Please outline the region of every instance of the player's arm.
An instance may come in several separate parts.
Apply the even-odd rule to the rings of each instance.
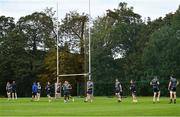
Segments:
[[[72,89],[72,85],[71,86],[70,84],[69,89]]]
[[[152,85],[152,81],[151,80],[150,85]]]
[[[170,80],[168,87],[168,90],[170,90],[171,82]]]
[[[6,90],[8,90],[8,86],[6,84]]]
[[[160,85],[159,81],[157,81],[157,84]]]
[[[179,85],[179,81],[177,81],[177,85]]]
[[[122,92],[122,85],[120,83],[120,92]]]

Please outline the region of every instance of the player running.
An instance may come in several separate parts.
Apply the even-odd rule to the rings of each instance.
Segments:
[[[72,89],[72,86],[67,82],[69,81],[65,81],[62,86],[63,91],[64,95],[64,103],[68,102],[70,97],[70,89]]]
[[[118,102],[121,102],[122,100],[122,86],[118,79],[116,79],[115,86],[115,95],[117,96]]]
[[[93,102],[93,86],[94,86],[92,81],[90,80],[88,80],[87,83],[87,95],[85,101],[86,102],[88,102],[90,99],[90,102]]]
[[[135,81],[131,80],[130,83],[130,90],[132,94],[133,102],[137,102],[136,93],[136,86]]]
[[[172,102],[173,100],[175,105],[176,101],[176,88],[179,83],[179,81],[177,81],[177,79],[172,76],[170,76],[170,80],[169,84],[168,89],[170,92],[170,103],[169,101],[170,105]]]
[[[160,90],[159,86],[160,84],[158,79],[156,75],[154,78],[150,83],[150,84],[153,88],[154,95],[153,98],[153,103],[157,102],[155,101],[159,102],[160,100],[159,101],[160,95]],[[156,99],[157,96],[157,101]]]
[[[51,87],[50,82],[47,82],[47,84],[45,88],[47,96],[49,100],[50,103],[52,101],[51,92]]]
[[[6,89],[8,100],[12,99],[11,98],[12,89],[12,85],[8,82],[7,81],[6,88]]]
[[[13,81],[12,84],[12,98],[14,101],[14,98],[17,99],[17,95],[16,88],[17,87],[15,81]]]
[[[37,85],[35,81],[32,86],[32,101],[36,101],[37,99],[38,86]]]
[[[39,81],[37,84],[37,101],[41,100],[40,99],[41,93],[41,86]]]

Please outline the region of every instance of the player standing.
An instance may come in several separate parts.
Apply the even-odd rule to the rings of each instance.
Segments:
[[[55,99],[57,99],[61,97],[61,83],[60,82],[56,82],[55,85]]]
[[[156,101],[156,96],[157,98],[157,103],[158,101],[159,103],[160,95],[160,90],[159,86],[160,84],[158,79],[156,75],[154,78],[150,83],[150,84],[153,88],[154,95],[153,98],[153,103],[155,103]]]
[[[39,81],[37,84],[37,101],[41,100],[40,99],[41,93],[41,86]]]
[[[132,94],[133,102],[137,102],[136,93],[136,86],[135,81],[131,80],[130,83],[130,90]]]
[[[12,98],[14,101],[14,98],[17,99],[17,93],[16,89],[17,87],[15,81],[13,81],[12,84]]]
[[[87,95],[85,101],[86,102],[88,102],[90,99],[90,102],[93,102],[93,89],[94,85],[92,81],[90,80],[88,80],[87,83]]]
[[[38,86],[37,85],[35,81],[32,86],[32,101],[36,101],[37,99]]]
[[[170,76],[170,80],[169,84],[168,89],[170,92],[170,103],[169,101],[170,105],[172,102],[173,100],[175,105],[176,101],[176,88],[179,83],[179,81],[177,81],[177,79],[172,76]]]
[[[117,96],[118,102],[121,102],[122,100],[122,86],[118,79],[116,79],[115,86],[115,95]]]
[[[8,81],[6,85],[6,89],[8,100],[10,100],[11,99],[12,87],[10,83]]]
[[[50,103],[52,101],[51,94],[51,86],[49,81],[48,80],[46,87],[45,88],[47,96],[49,100]]]

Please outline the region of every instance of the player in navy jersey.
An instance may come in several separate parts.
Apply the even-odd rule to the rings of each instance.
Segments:
[[[45,88],[46,92],[49,102],[53,101],[52,100],[51,95],[51,87],[50,82],[47,82],[47,84]]]
[[[41,100],[40,99],[41,93],[41,87],[40,82],[37,82],[37,101]]]
[[[176,102],[176,88],[179,83],[179,81],[177,81],[177,79],[172,76],[170,76],[170,81],[169,82],[168,89],[170,92],[170,102],[168,103],[172,103],[173,100],[175,104]]]
[[[130,90],[132,95],[133,101],[133,102],[137,102],[136,93],[136,86],[135,81],[131,80],[130,83]]]
[[[69,83],[68,81],[65,81],[62,86],[63,91],[64,95],[64,103],[68,102],[70,97],[70,91],[72,88],[72,87]]]
[[[157,102],[155,101],[159,102],[160,100],[159,101],[160,97],[160,90],[159,86],[160,84],[158,79],[156,75],[154,78],[150,83],[151,87],[152,86],[154,94],[153,99],[153,103]]]
[[[17,89],[16,82],[14,80],[12,83],[12,98],[14,101],[14,98],[17,99],[17,92],[16,87]]]

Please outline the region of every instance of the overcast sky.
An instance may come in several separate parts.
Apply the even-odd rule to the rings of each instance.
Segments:
[[[148,16],[152,18],[150,19],[155,19],[161,16],[164,17],[166,13],[175,12],[180,4],[180,0],[91,0],[91,14],[93,18],[105,14],[106,10],[108,9],[112,9],[117,8],[119,2],[127,2],[129,6],[133,6],[135,12],[141,15],[143,19]],[[42,11],[47,7],[53,7],[55,11],[56,10],[56,6],[57,0],[0,0],[0,16],[2,15],[14,17],[16,21],[22,16],[24,16],[32,13],[36,11]],[[83,12],[88,13],[88,0],[58,0],[59,6],[59,19],[64,18],[65,14],[66,13],[73,10],[76,10],[81,13]]]

